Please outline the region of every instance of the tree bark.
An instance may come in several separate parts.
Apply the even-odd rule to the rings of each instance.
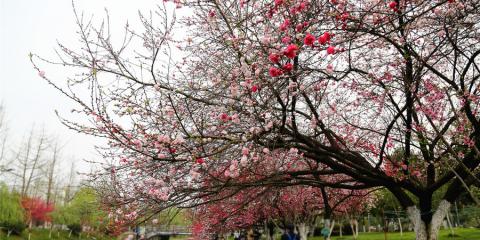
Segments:
[[[451,203],[445,200],[442,200],[439,205],[437,209],[431,218],[430,222],[426,222],[423,217],[422,219],[422,214],[420,210],[415,206],[411,206],[407,208],[407,213],[414,227],[414,231],[416,235],[416,240],[438,240],[438,234],[440,226],[451,206]]]
[[[357,239],[358,237],[358,221],[355,219],[350,219],[349,221],[352,232],[353,239]]]
[[[275,227],[274,226],[271,222],[267,221],[265,221],[264,228],[265,235],[267,240],[274,240],[273,235],[271,235],[269,234],[274,231],[271,229]]]
[[[453,227],[451,221],[450,222],[449,212],[447,211],[446,217],[448,226],[451,232],[452,237],[454,235],[455,235]]]
[[[401,238],[403,235],[403,229],[401,221],[401,218],[398,218],[399,228]]]

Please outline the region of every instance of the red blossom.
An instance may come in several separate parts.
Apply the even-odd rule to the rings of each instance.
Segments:
[[[296,25],[296,31],[298,32],[302,31],[303,27],[304,27],[303,24],[300,23]]]
[[[21,204],[23,208],[25,211],[26,217],[28,222],[39,222],[41,223],[50,221],[51,219],[49,215],[54,209],[54,208],[53,204],[46,203],[46,202],[39,198],[31,198],[27,197],[22,199]]]
[[[325,33],[321,35],[318,39],[319,43],[322,45],[324,45],[328,43],[331,39],[331,34],[329,32],[325,32]]]
[[[271,77],[277,77],[283,74],[282,70],[279,69],[274,67],[272,67],[269,69],[269,73]]]
[[[327,53],[330,54],[335,54],[336,51],[334,46],[329,46],[327,49]]]
[[[229,120],[229,118],[228,114],[224,113],[223,113],[221,114],[220,114],[219,118],[223,121],[225,122]]]
[[[293,68],[293,64],[292,63],[288,63],[284,65],[283,68],[284,70],[288,72],[292,70]]]
[[[289,58],[292,59],[296,57],[298,49],[299,49],[297,45],[293,44],[289,44],[291,45],[287,46],[286,50],[284,51],[284,55]]]
[[[397,5],[398,5],[396,1],[391,1],[388,5],[390,9],[395,10],[393,11],[397,11]]]
[[[282,31],[286,31],[289,25],[290,25],[290,21],[288,19],[284,19],[286,20],[281,24],[280,29]]]
[[[278,63],[280,60],[280,56],[277,54],[273,53],[269,55],[269,60],[274,63]]]
[[[304,44],[309,46],[313,46],[313,45],[315,41],[315,37],[311,34],[307,34],[304,39]]]
[[[216,15],[216,14],[215,10],[210,10],[209,13],[209,17],[215,17]]]

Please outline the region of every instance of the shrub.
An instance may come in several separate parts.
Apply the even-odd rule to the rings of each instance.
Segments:
[[[68,227],[68,228],[72,233],[73,234],[77,236],[82,232],[82,226],[79,224],[70,224],[66,226]]]
[[[26,226],[23,222],[2,222],[0,225],[3,229],[6,232],[15,235],[21,235],[21,233],[25,230]]]

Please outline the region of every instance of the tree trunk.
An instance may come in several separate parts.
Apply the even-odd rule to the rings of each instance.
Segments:
[[[450,219],[448,210],[446,215],[448,226],[451,232],[452,237],[454,235],[455,235],[453,227],[451,222]]]
[[[332,221],[332,223],[330,219],[325,219],[324,222],[325,220],[325,225],[328,229],[329,227],[329,234],[327,238],[328,239],[332,238],[331,237],[331,235],[333,231],[334,225],[335,227],[335,220]]]
[[[339,233],[341,239],[343,236],[343,221],[340,221],[339,228]]]
[[[350,219],[349,221],[352,232],[353,239],[357,239],[358,237],[358,221],[355,219]]]
[[[411,206],[407,208],[407,212],[410,219],[414,227],[414,231],[416,234],[416,240],[438,240],[438,234],[440,226],[442,222],[450,208],[451,203],[445,200],[442,200],[439,205],[438,209],[435,212],[431,218],[430,222],[426,222],[424,217],[422,217],[421,211],[415,206]]]
[[[274,240],[272,235],[271,237],[270,233],[272,232],[271,229],[273,224],[269,224],[271,223],[267,221],[265,221],[264,225],[264,229],[265,235],[267,240]]]
[[[403,229],[402,225],[401,218],[398,218],[399,227],[400,233],[401,238],[403,235]]]
[[[307,236],[308,234],[309,228],[307,224],[303,222],[302,222],[297,225],[298,229],[299,237],[300,235],[300,240],[307,240]]]

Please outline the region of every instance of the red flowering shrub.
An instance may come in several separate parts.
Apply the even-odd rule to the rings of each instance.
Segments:
[[[47,222],[51,221],[51,217],[49,215],[54,209],[54,205],[46,202],[39,198],[34,198],[26,197],[21,200],[21,204],[23,208],[25,211],[27,223],[40,223]]]

